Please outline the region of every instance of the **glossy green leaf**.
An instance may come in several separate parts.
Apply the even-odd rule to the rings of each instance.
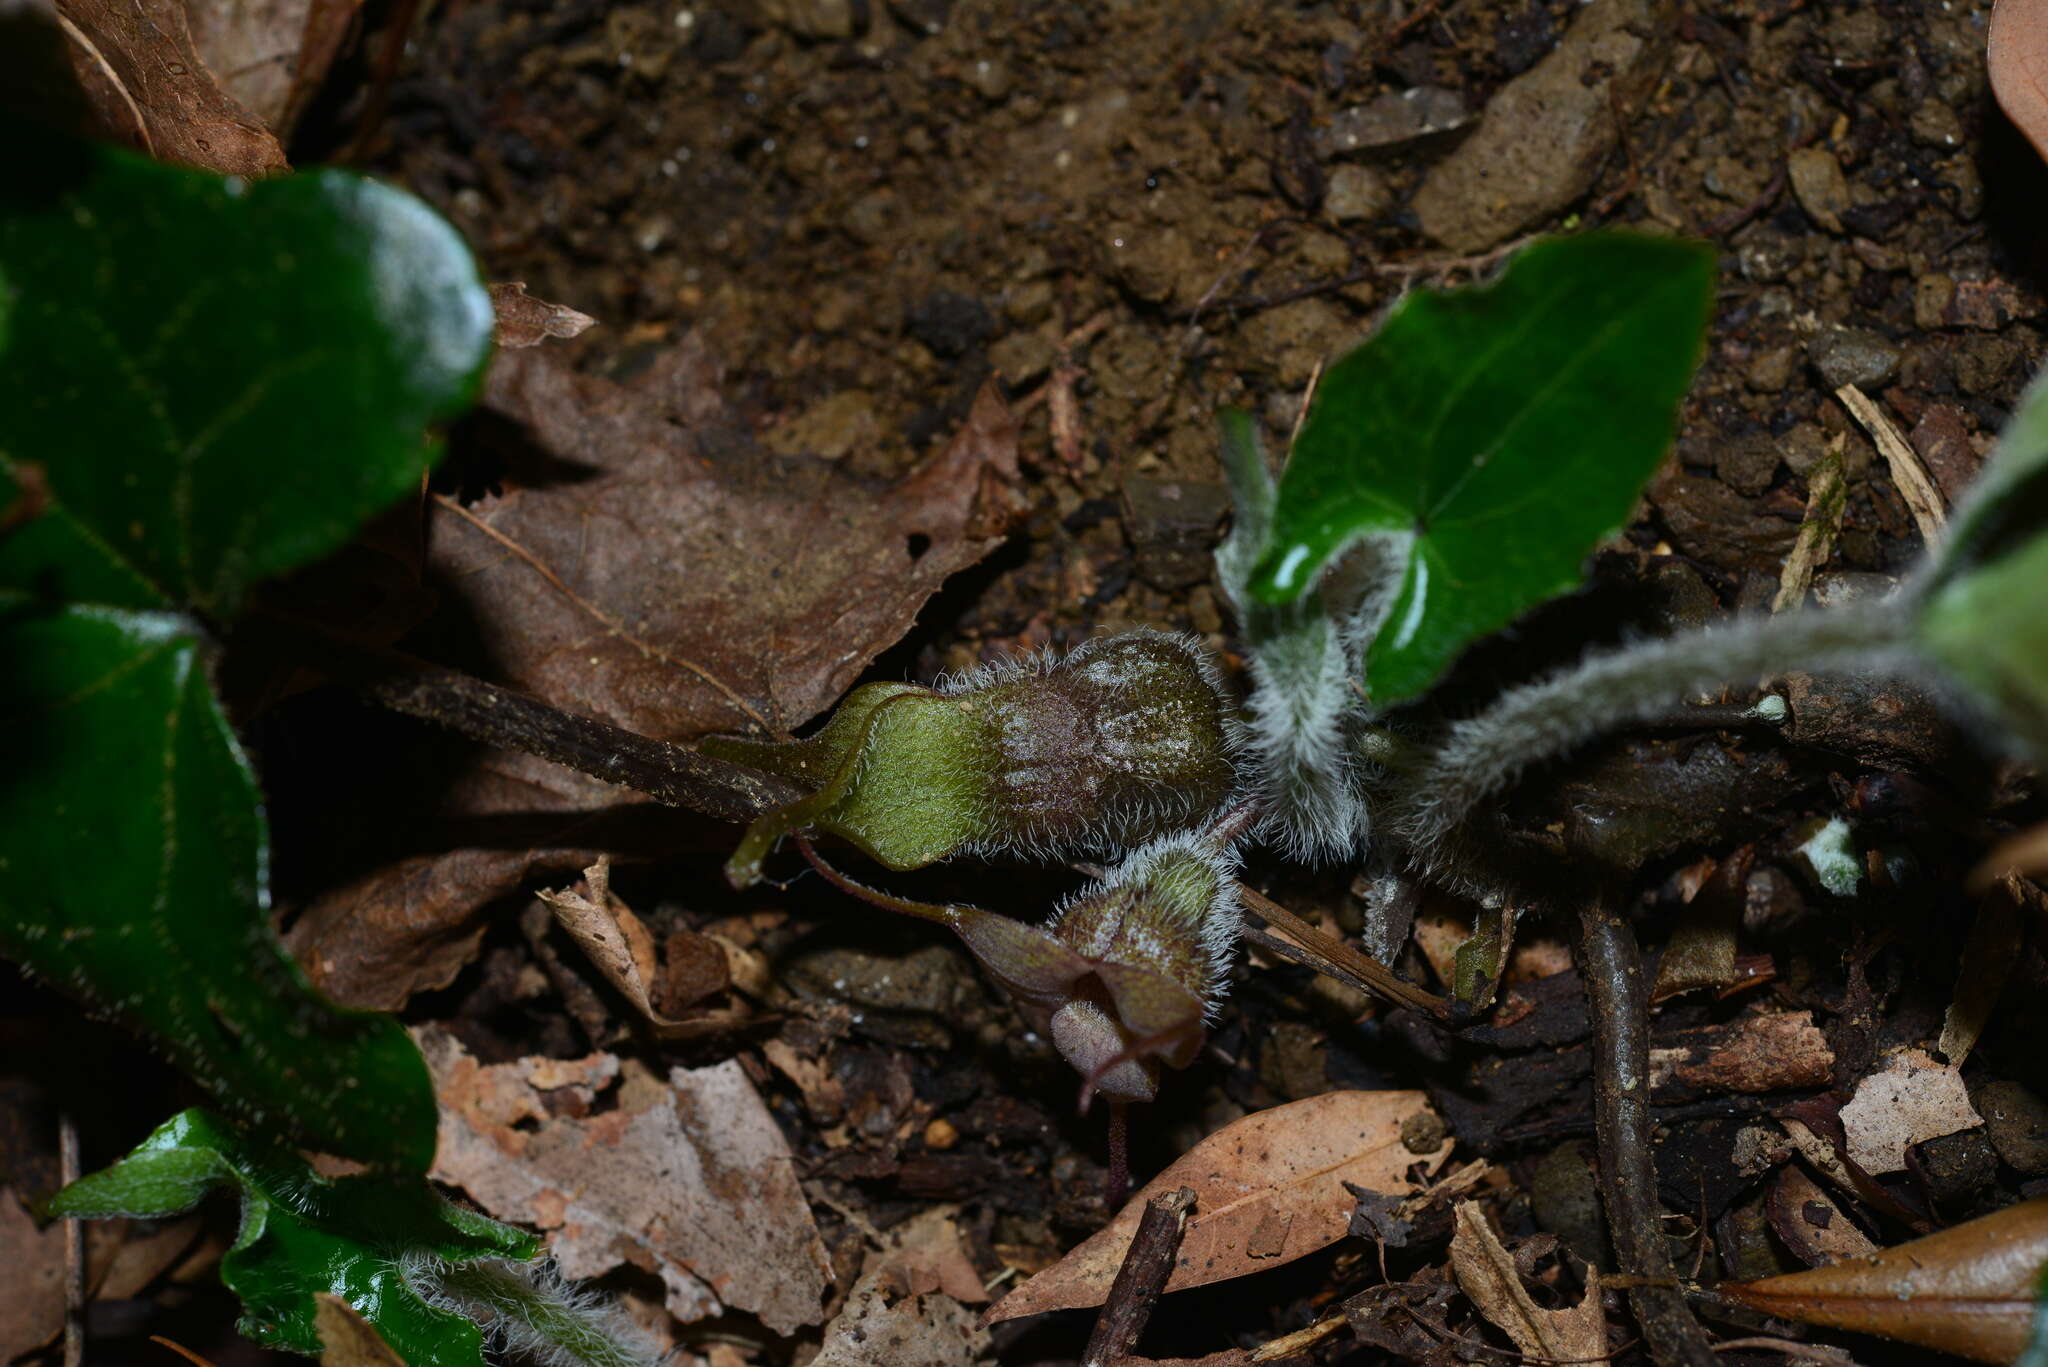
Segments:
[[[207,683],[200,638],[181,616],[88,606],[49,610],[21,595],[0,593],[0,725],[7,737],[7,781],[0,785],[0,950],[151,1036],[241,1118],[366,1161],[423,1170],[432,1160],[436,1118],[430,1078],[415,1046],[391,1016],[339,1009],[312,992],[267,925],[267,838],[254,776]]]
[[[1307,592],[1330,560],[1369,534],[1394,533],[1411,538],[1398,594],[1366,656],[1366,685],[1375,703],[1385,704],[1423,692],[1469,643],[1580,582],[1591,549],[1622,526],[1638,495],[1669,449],[1678,405],[1696,368],[1712,303],[1716,253],[1707,244],[1610,231],[1540,242],[1519,253],[1496,281],[1467,289],[1410,294],[1369,341],[1327,370],[1282,479],[1267,544],[1249,581],[1261,601],[1284,604]]]
[[[370,514],[416,486],[434,450],[427,428],[467,404],[489,350],[491,307],[462,241],[420,201],[359,177],[331,171],[254,184],[157,165],[128,154],[0,125],[13,155],[0,187],[0,300],[7,322],[0,362],[0,510],[13,504],[22,471],[34,468],[43,512],[0,539],[0,950],[151,1035],[242,1121],[374,1164],[423,1170],[432,1159],[436,1122],[430,1080],[416,1049],[392,1019],[339,1010],[312,992],[269,928],[267,837],[257,785],[207,682],[212,639],[198,618],[228,615],[255,581],[333,550]]]
[[[2010,736],[2041,759],[2048,759],[2048,383],[2037,381],[2012,417],[1985,467],[1919,579],[1922,593],[1918,629],[1919,642]]]
[[[528,1259],[539,1251],[533,1237],[451,1204],[419,1177],[322,1178],[291,1151],[236,1132],[203,1111],[190,1110],[163,1124],[128,1157],[63,1189],[48,1203],[51,1216],[160,1218],[189,1210],[213,1190],[233,1191],[242,1201],[237,1239],[222,1260],[222,1280],[244,1303],[240,1331],[261,1345],[317,1355],[322,1347],[315,1325],[317,1292],[332,1292],[348,1302],[411,1367],[477,1367],[482,1362],[481,1333],[471,1320],[426,1304],[399,1270],[400,1256],[438,1258],[457,1264],[495,1258]]]
[[[138,608],[190,607],[215,618],[231,614],[252,582],[309,561],[343,544],[368,516],[417,486],[435,450],[424,431],[467,406],[489,351],[492,311],[469,254],[452,228],[416,198],[356,175],[322,170],[256,184],[159,165],[109,147],[89,147],[0,124],[11,154],[0,192],[0,274],[15,290],[5,366],[0,366],[0,465],[27,460],[43,467],[55,509],[0,544],[0,583],[52,598]]]

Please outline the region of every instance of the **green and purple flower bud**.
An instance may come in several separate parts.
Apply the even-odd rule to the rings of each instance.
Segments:
[[[930,687],[882,682],[854,690],[822,731],[798,743],[716,736],[702,743],[703,752],[779,775],[810,789],[812,795],[757,819],[726,867],[737,888],[759,880],[762,860],[780,837],[814,828],[842,836],[889,869],[913,869],[962,853],[1046,856],[1113,851],[1202,822],[1237,788],[1238,722],[1206,653],[1192,638],[1142,630],[1089,641],[1063,657],[1034,656]]]

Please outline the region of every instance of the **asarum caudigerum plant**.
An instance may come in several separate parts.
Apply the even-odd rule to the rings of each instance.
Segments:
[[[1509,688],[1479,714],[1449,722],[1416,703],[1468,644],[1581,581],[1586,556],[1624,524],[1642,485],[1662,462],[1697,359],[1712,296],[1713,252],[1702,245],[1616,232],[1537,243],[1487,286],[1404,299],[1371,341],[1332,367],[1277,481],[1246,417],[1225,415],[1223,459],[1237,518],[1217,556],[1218,582],[1237,619],[1251,690],[1240,709],[1197,642],[1148,630],[1093,640],[1064,657],[1040,656],[931,688],[877,683],[855,691],[824,730],[803,743],[717,739],[704,749],[802,783],[811,795],[754,823],[727,869],[736,887],[758,880],[763,856],[785,834],[836,884],[881,905],[948,925],[1094,1090],[1120,1101],[1151,1099],[1162,1067],[1191,1062],[1222,992],[1239,923],[1235,846],[1251,837],[1297,860],[1357,859],[1372,835],[1385,866],[1485,899],[1507,897],[1514,875],[1487,857],[1487,801],[1528,768],[1617,727],[1668,713],[1692,693],[1800,669],[1876,669],[1912,677],[1999,725],[1998,739],[2048,753],[2048,393],[2036,386],[1950,530],[1892,599],[1833,610],[1800,609],[1597,654],[1553,677]],[[819,859],[804,832],[836,833],[894,870],[957,856],[1107,854],[1119,860],[1039,928],[981,908],[913,903],[858,885]]]

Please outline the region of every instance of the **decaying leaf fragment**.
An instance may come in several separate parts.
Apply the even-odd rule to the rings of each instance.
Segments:
[[[536,346],[548,338],[570,339],[577,336],[595,324],[597,320],[572,308],[527,295],[525,282],[492,283],[488,287],[496,318],[495,339],[501,348],[516,349]]]
[[[1719,1293],[1755,1310],[1819,1325],[1882,1336],[1985,1362],[2011,1362],[2026,1343],[2042,1268],[2048,1265],[2048,1198],[2037,1198],[1866,1257],[1752,1282],[1720,1284]]]
[[[564,928],[614,987],[624,994],[660,1039],[692,1038],[729,1029],[750,1014],[743,1008],[714,1011],[689,1019],[673,1019],[663,1012],[665,976],[658,961],[652,934],[609,885],[610,857],[601,857],[585,871],[582,884],[558,891],[542,891],[538,894]],[[721,973],[721,980],[700,995],[707,996],[724,988],[730,977]],[[721,954],[719,969],[723,971],[722,951],[711,945],[712,952]]]
[[[1865,1172],[1876,1175],[1905,1169],[1905,1151],[1912,1145],[1984,1124],[1972,1105],[1957,1068],[1943,1066],[1922,1050],[1904,1050],[1893,1056],[1885,1069],[1862,1080],[1840,1114],[1846,1137],[1846,1157]]]
[[[668,1310],[686,1324],[734,1308],[752,1312],[778,1334],[819,1322],[830,1265],[801,1190],[786,1142],[738,1063],[671,1069],[664,1080],[637,1061],[601,1054],[571,1061],[533,1058],[480,1066],[453,1036],[430,1026],[417,1033],[442,1105],[439,1154],[432,1176],[460,1187],[487,1211],[541,1228],[563,1275],[575,1281],[602,1274],[628,1260],[649,1267],[663,1279]],[[597,1095],[616,1087],[616,1107],[590,1114]]]
[[[1562,1310],[1545,1310],[1537,1306],[1524,1286],[1516,1263],[1487,1222],[1481,1204],[1464,1200],[1453,1209],[1454,1226],[1450,1249],[1451,1265],[1461,1288],[1485,1317],[1509,1336],[1523,1353],[1560,1362],[1595,1363],[1607,1361],[1606,1324],[1600,1296],[1600,1280],[1597,1268],[1588,1266],[1586,1292],[1578,1304]]]
[[[1346,1234],[1355,1201],[1346,1183],[1389,1194],[1411,1192],[1410,1167],[1433,1164],[1449,1151],[1449,1140],[1431,1153],[1413,1153],[1401,1142],[1403,1123],[1430,1110],[1420,1091],[1350,1091],[1328,1093],[1246,1116],[1204,1139],[1137,1193],[1110,1224],[1004,1298],[985,1317],[986,1324],[1057,1309],[1101,1305],[1152,1196],[1180,1187],[1194,1189],[1197,1199],[1166,1291],[1205,1285],[1277,1266],[1322,1248]]]
[[[812,1361],[814,1367],[965,1367],[988,1360],[989,1336],[961,1301],[985,1299],[981,1283],[963,1254],[948,1208],[927,1211],[891,1232],[887,1247],[871,1256],[842,1309],[825,1330],[823,1348]]]

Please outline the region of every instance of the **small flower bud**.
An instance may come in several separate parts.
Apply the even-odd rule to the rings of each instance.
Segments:
[[[1064,657],[1035,656],[926,688],[905,684],[870,684],[854,691],[824,729],[804,742],[780,743],[726,737],[704,741],[703,751],[810,786],[813,795],[756,820],[726,869],[737,888],[758,880],[761,861],[777,838],[811,826],[840,835],[892,870],[916,868],[961,853],[1042,855],[1115,849],[1196,823],[1217,809],[1237,787],[1238,722],[1205,655],[1193,639],[1141,630],[1089,641]]]
[[[1195,1058],[1223,987],[1239,928],[1234,856],[1220,842],[1200,833],[1184,833],[1147,843],[1067,902],[1043,930],[989,912],[960,908],[954,924],[964,943],[1011,994],[1032,1025],[1048,1034],[1063,1057],[1083,1075],[1089,1090],[1125,1100],[1150,1100],[1156,1093],[1161,1065],[1183,1067]]]

